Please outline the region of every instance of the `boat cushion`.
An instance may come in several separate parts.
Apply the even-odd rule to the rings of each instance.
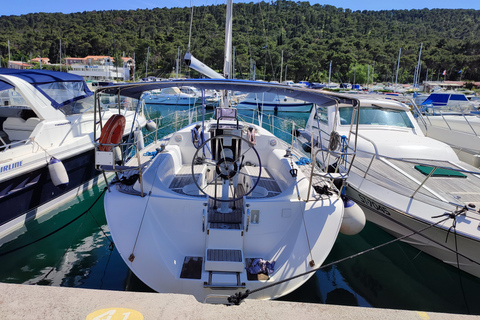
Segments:
[[[465,178],[468,177],[464,174],[460,172],[453,170],[438,168],[437,168],[432,175],[434,177],[460,177]],[[423,174],[425,175],[429,175],[430,173],[434,168],[435,167],[419,165],[415,165],[415,169],[419,171]]]
[[[28,118],[27,120],[17,117],[8,117],[3,124],[3,130],[8,136],[11,141],[17,140],[25,140],[29,138],[32,132],[35,128],[41,121],[39,118],[35,117]]]

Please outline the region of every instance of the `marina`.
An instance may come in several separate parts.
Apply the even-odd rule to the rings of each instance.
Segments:
[[[443,30],[448,22],[432,27],[426,8],[411,24],[399,24],[408,19],[392,10],[390,17],[289,1],[232,4],[166,11],[157,7],[139,20],[143,12],[99,12],[103,21],[113,21],[114,29],[98,29],[99,17],[85,13],[66,20],[62,13],[55,18],[62,32],[57,50],[52,42],[46,59],[47,46],[25,43],[20,34],[44,33],[44,17],[29,20],[0,17],[1,24],[19,32],[8,31],[0,47],[8,49],[8,59],[1,57],[9,69],[0,68],[0,283],[2,312],[9,318],[86,318],[87,320],[142,318],[257,317],[440,319],[480,315],[480,173],[476,130],[479,107],[472,95],[479,85],[477,62],[471,59],[468,66],[461,61],[476,51],[468,36],[457,36],[458,27],[448,37],[459,41],[443,46],[451,51],[456,47],[473,47],[453,54],[455,62],[444,70],[445,55],[433,41],[424,48],[427,37],[418,31],[415,41],[403,36],[412,23],[439,32],[430,39],[447,37]],[[428,97],[428,67],[423,85],[420,85],[421,69],[427,64],[436,68],[430,76],[459,79],[452,87],[468,87],[469,94],[443,91],[443,84]],[[81,37],[87,16],[90,28],[97,25],[99,39]],[[62,39],[73,29],[86,45],[73,46]],[[335,31],[339,25],[358,41],[354,42]],[[411,86],[416,40],[421,42]],[[94,93],[86,83],[87,77],[96,80]],[[458,16],[470,20],[472,12],[459,12]],[[374,45],[367,34],[383,40]],[[398,60],[390,70],[397,48]],[[113,39],[111,50],[104,37]],[[11,35],[15,60],[11,59]]]
[[[309,303],[357,306],[372,308],[384,308],[465,314],[480,314],[476,298],[480,283],[479,279],[445,264],[405,243],[395,242],[375,250],[371,249],[396,239],[368,221],[364,230],[357,235],[349,236],[340,234],[324,264],[335,263],[320,270],[300,288],[279,300]],[[154,292],[133,275],[121,258],[116,248],[112,248],[101,199],[105,186],[101,184],[57,209],[57,213],[40,221],[27,224],[28,231],[0,247],[0,262],[2,266],[0,283],[33,284],[59,287],[140,292]],[[306,123],[306,115],[298,114],[284,115],[303,127]],[[165,112],[161,106],[151,105],[146,108],[151,114]],[[342,262],[334,262],[351,256],[355,256]],[[273,112],[269,117],[274,118]]]

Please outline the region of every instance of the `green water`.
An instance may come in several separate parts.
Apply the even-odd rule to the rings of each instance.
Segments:
[[[103,194],[104,186],[98,186],[68,203],[59,207],[54,214],[45,216],[38,222],[29,223],[24,231],[18,234],[17,238],[0,247],[0,282],[112,290],[152,291],[131,273],[110,241],[101,198],[91,209],[87,210]],[[480,315],[480,306],[477,302],[480,290],[480,280],[446,265],[435,259],[404,243],[396,242],[387,246],[350,259],[318,271],[305,285],[281,300],[348,305],[381,308],[390,308]],[[337,242],[325,263],[333,262],[390,241],[392,237],[374,225],[367,222],[365,229],[356,236],[339,235]],[[300,125],[306,121],[307,114],[288,115]],[[285,126],[284,131],[289,132],[290,126]],[[164,111],[149,110],[160,113]]]

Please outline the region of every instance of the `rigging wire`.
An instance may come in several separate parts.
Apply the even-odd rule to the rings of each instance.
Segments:
[[[247,290],[244,292],[238,292],[228,298],[228,302],[232,305],[238,305],[247,297],[252,294],[275,286],[320,270],[342,262],[362,255],[366,253],[374,251],[378,249],[399,241],[412,236],[419,233],[422,237],[421,231],[422,232],[444,222],[463,213],[463,209],[449,214],[447,217],[433,224],[430,224],[423,228],[400,237],[386,242],[382,244],[349,256],[324,265],[318,267],[313,269],[291,277],[286,279],[281,280],[271,284],[252,290]],[[473,262],[478,263],[463,255],[457,253]]]
[[[262,20],[263,30],[265,38],[265,45],[267,55],[266,53],[265,57],[265,62],[264,81],[267,72],[267,68],[266,57],[268,55],[270,62],[272,70],[272,76],[274,81],[275,77],[275,71],[273,67],[273,63],[268,44],[268,35],[267,30],[265,26],[265,21],[261,6],[261,2],[260,1],[258,2],[259,6],[260,13]],[[268,11],[267,13],[267,23],[268,21]],[[270,6],[267,4],[269,9]]]
[[[188,52],[190,52],[191,39],[192,31],[193,18],[194,8],[194,0],[192,0],[192,7],[190,23],[189,41],[188,44]]]

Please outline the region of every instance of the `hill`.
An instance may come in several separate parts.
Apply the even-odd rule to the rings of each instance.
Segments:
[[[328,79],[328,67],[332,60],[332,81],[353,82],[354,69],[357,83],[365,82],[368,73],[375,72],[375,81],[394,81],[399,49],[402,49],[399,78],[399,82],[412,82],[421,42],[423,43],[421,80],[425,79],[427,67],[429,79],[440,80],[445,69],[447,80],[469,79],[480,81],[480,11],[474,10],[453,9],[369,11],[356,11],[325,5],[280,0],[275,2],[245,3],[234,4],[233,41],[235,48],[236,78],[248,78],[255,62],[257,79],[279,80],[282,52],[284,61],[283,79],[287,70],[287,79],[298,80],[324,81]],[[145,72],[147,48],[150,48],[149,73],[158,76],[168,76],[174,68],[178,50],[185,54],[189,41],[191,8],[158,8],[151,10],[117,10],[66,14],[56,13],[36,13],[18,16],[0,16],[0,55],[4,67],[8,58],[7,40],[10,41],[12,60],[28,60],[32,57],[47,56],[54,63],[59,61],[59,43],[61,38],[62,56],[81,57],[89,55],[135,56],[138,73]],[[218,71],[223,68],[225,5],[195,6],[191,43],[191,51],[197,58]],[[182,66],[182,71],[192,72],[185,76],[199,76]]]

